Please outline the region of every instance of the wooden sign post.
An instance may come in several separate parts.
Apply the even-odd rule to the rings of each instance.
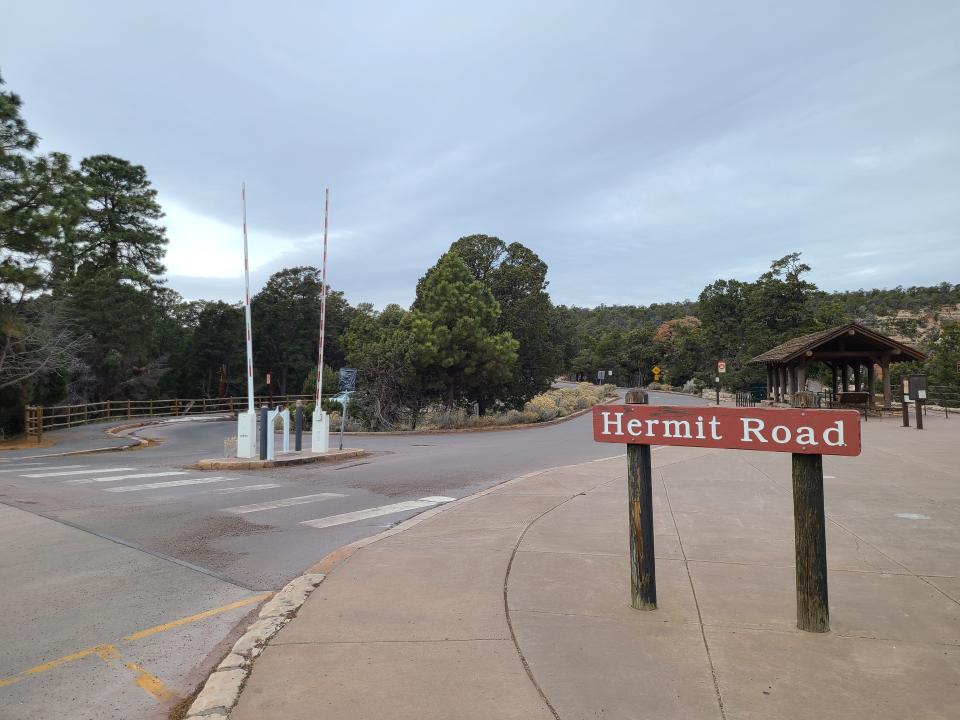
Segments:
[[[653,519],[651,446],[647,444],[627,444],[628,466],[629,520],[632,606],[637,609],[656,609],[656,588]],[[631,390],[626,395],[626,403],[631,404],[648,404],[648,396],[644,390]]]
[[[596,406],[593,411],[594,439],[599,442],[627,443],[630,535],[631,590],[633,608],[651,610],[657,608],[652,507],[652,474],[650,454],[652,445],[707,447],[792,453],[793,493],[795,528],[797,627],[807,632],[828,632],[829,621],[822,454],[856,456],[861,452],[860,413],[852,410],[832,410],[650,406],[645,392],[632,389],[627,395],[627,404],[619,406]]]

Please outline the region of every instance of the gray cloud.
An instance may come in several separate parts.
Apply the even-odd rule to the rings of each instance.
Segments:
[[[199,217],[239,231],[238,183],[249,183],[254,286],[285,264],[318,264],[323,186],[332,187],[331,283],[354,301],[410,302],[416,280],[453,239],[480,231],[528,244],[548,262],[555,301],[576,304],[645,303],[693,296],[716,276],[754,277],[774,258],[801,249],[825,289],[957,281],[960,268],[960,98],[960,7],[949,1],[916,4],[862,2],[759,3],[482,3],[468,9],[452,3],[164,3],[160,4],[36,2],[6,10],[7,21],[20,31],[5,37],[0,64],[9,87],[24,96],[26,116],[49,148],[82,155],[107,151],[146,165],[164,199]],[[171,259],[196,251],[197,265],[186,278],[181,262],[169,283],[189,297],[241,297],[239,274],[210,262],[200,229],[192,237],[180,221],[171,237]]]

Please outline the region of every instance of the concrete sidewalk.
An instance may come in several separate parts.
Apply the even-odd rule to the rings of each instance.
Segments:
[[[824,458],[832,633],[819,636],[796,631],[790,454],[657,447],[654,453],[658,610],[641,613],[629,607],[625,462],[622,457],[547,471],[510,482],[412,521],[409,528],[367,545],[335,565],[298,614],[258,657],[232,718],[454,719],[647,718],[654,720],[809,718],[958,718],[960,708],[960,420],[929,417],[922,433],[891,419],[864,424],[864,453],[858,458]]]

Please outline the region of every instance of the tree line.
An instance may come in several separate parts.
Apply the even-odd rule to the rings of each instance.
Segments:
[[[392,303],[379,311],[367,302],[351,305],[341,291],[328,291],[325,360],[328,368],[356,367],[359,379],[355,410],[370,428],[414,427],[426,407],[468,407],[481,415],[493,409],[518,408],[561,376],[595,380],[598,370],[613,371],[612,380],[621,384],[649,383],[655,367],[662,371],[661,380],[674,385],[709,383],[717,358],[728,360],[727,382],[739,386],[763,378],[747,360],[789,337],[855,319],[960,302],[960,285],[826,294],[806,279],[809,269],[796,252],[777,260],[756,281],[719,280],[704,288],[697,299],[643,306],[601,306],[593,309],[555,305],[548,294],[547,264],[528,246],[477,233],[457,239],[417,283],[415,300],[408,309]],[[74,161],[63,153],[43,153],[22,115],[20,97],[4,89],[0,77],[0,428],[15,433],[22,425],[23,405],[172,397],[216,397],[246,392],[243,305],[216,301],[187,301],[165,285],[163,261],[168,241],[161,208],[144,167],[106,153]],[[319,269],[305,265],[275,272],[252,300],[256,390],[264,394],[268,372],[276,395],[314,392],[321,282]],[[931,349],[957,347],[954,327],[948,323],[925,341]],[[942,349],[930,363],[949,381],[952,355]],[[324,387],[336,387],[331,373]]]

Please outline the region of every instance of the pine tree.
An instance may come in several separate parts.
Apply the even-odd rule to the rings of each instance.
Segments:
[[[154,285],[164,270],[162,261],[167,242],[165,228],[157,223],[163,214],[144,167],[110,155],[96,155],[82,160],[78,176],[78,206],[74,224],[68,235],[69,245],[64,265],[67,272],[88,275],[107,269],[119,269],[123,276],[144,286]]]
[[[501,311],[489,288],[474,278],[462,259],[456,253],[448,253],[419,281],[411,321],[411,331],[417,344],[417,367],[426,386],[431,386],[443,392],[447,406],[452,408],[459,398],[496,397],[510,378],[516,364],[518,344],[508,332],[496,333],[496,324]]]

